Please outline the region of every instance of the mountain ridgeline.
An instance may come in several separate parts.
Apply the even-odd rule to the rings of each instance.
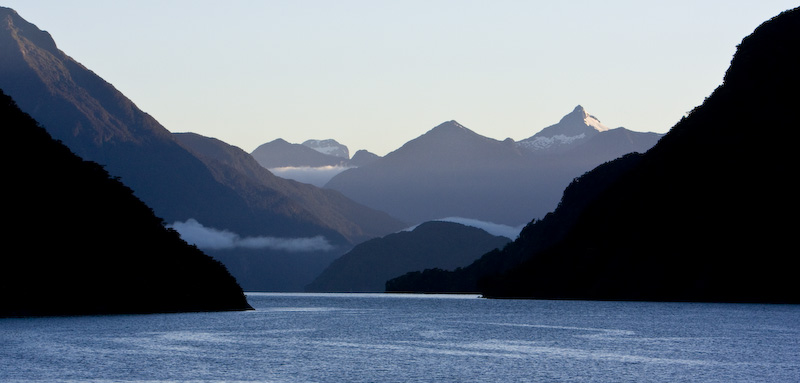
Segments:
[[[358,150],[351,159],[347,146],[343,145],[332,139],[320,140],[307,140],[301,144],[294,144],[281,139],[277,139],[261,145],[250,153],[260,165],[268,169],[288,167],[307,167],[311,168],[326,167],[353,167],[362,166],[378,158],[378,156],[365,150]]]
[[[349,158],[349,151],[346,157],[338,156],[321,152],[305,144],[293,144],[281,139],[277,139],[259,146],[254,151],[250,153],[259,164],[265,168],[296,167],[302,166],[311,167],[340,166],[344,166]]]
[[[10,206],[3,214],[8,223],[4,237],[20,246],[9,247],[0,258],[0,317],[11,316],[71,315],[236,310],[250,309],[241,288],[223,265],[182,240],[176,232],[165,228],[163,222],[125,186],[96,163],[82,160],[48,134],[35,120],[18,109],[13,100],[0,90],[0,119],[6,139],[11,143],[2,152],[3,163],[8,164],[5,176],[7,183],[2,192],[3,199]]]
[[[259,146],[252,154],[262,166],[316,167],[320,172],[329,171],[324,167],[336,166],[335,173],[343,172],[325,184],[377,209],[386,209],[413,222],[422,225],[412,233],[397,233],[360,244],[327,267],[305,290],[314,292],[383,291],[388,279],[426,268],[435,268],[440,271],[466,266],[483,252],[502,247],[497,245],[464,247],[457,244],[473,243],[465,230],[481,231],[474,228],[443,230],[432,230],[444,223],[430,224],[445,217],[481,217],[466,219],[509,227],[522,226],[512,223],[544,210],[562,193],[558,185],[607,160],[632,151],[646,151],[660,138],[661,134],[633,132],[623,128],[609,129],[579,105],[557,123],[520,142],[509,139],[500,141],[482,136],[453,121],[443,123],[384,157],[373,157],[371,161],[352,166],[355,159],[346,162],[346,147],[332,140],[314,141],[312,146],[327,142],[322,148],[315,149],[307,144],[292,144],[280,139]],[[289,178],[304,174],[311,182],[310,172],[290,174],[273,168],[277,175]],[[338,148],[342,154],[333,157],[327,153]],[[445,232],[460,240],[444,238]],[[228,262],[237,278],[236,267]],[[464,252],[457,258],[452,252]]]
[[[601,163],[631,152],[644,152],[658,141],[660,134],[635,132],[622,128],[608,129],[578,105],[558,123],[546,128],[533,137],[517,142],[509,138],[501,141],[482,136],[454,121],[444,122],[421,136],[408,142],[398,149],[365,165],[346,170],[333,177],[324,187],[339,191],[360,203],[385,212],[406,222],[414,224],[446,217],[463,217],[513,226],[519,226],[554,209],[563,190],[571,180]]]
[[[621,300],[756,302],[779,302],[800,303],[800,287],[797,281],[794,225],[789,221],[798,214],[798,188],[791,171],[799,164],[793,147],[798,141],[796,110],[800,102],[800,69],[800,8],[787,11],[762,24],[740,43],[722,84],[699,106],[674,126],[653,148],[643,154],[632,154],[604,164],[577,179],[566,189],[556,211],[530,223],[510,246],[487,254],[458,272],[426,271],[397,278],[387,283],[388,291],[478,291],[488,297]]]

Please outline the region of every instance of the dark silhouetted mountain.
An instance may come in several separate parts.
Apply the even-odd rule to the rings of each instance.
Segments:
[[[800,100],[797,90],[800,85],[800,8],[795,8],[764,23],[740,43],[722,83],[703,103],[675,125],[651,150],[612,161],[580,177],[567,188],[556,212],[527,226],[516,241],[500,251],[487,254],[459,273],[428,272],[414,291],[423,291],[446,280],[462,285],[477,284],[484,296],[566,299],[643,300],[800,303],[800,291],[796,274],[794,226],[789,221],[798,214],[798,190],[791,171],[799,165],[793,148],[798,138],[796,110]],[[396,281],[404,289],[411,287],[401,281]]]
[[[363,166],[347,170],[333,177],[324,187],[340,191],[356,201],[412,223],[417,223],[449,216],[458,216],[516,226],[526,223],[533,217],[540,217],[555,208],[563,190],[574,178],[602,163],[630,152],[647,150],[660,138],[659,134],[634,132],[621,128],[599,132],[585,121],[593,121],[580,106],[558,123],[548,128],[540,135],[519,143],[509,139],[500,141],[482,136],[453,121],[445,122],[383,157]],[[563,144],[558,149],[538,150],[529,140],[583,135],[581,139],[573,139],[569,145]]]
[[[384,292],[386,280],[412,271],[430,268],[438,268],[450,270],[469,264],[483,254],[493,249],[500,248],[510,242],[509,238],[492,235],[483,230],[456,223],[432,221],[421,224],[411,231],[403,231],[367,241],[356,246],[348,253],[337,259],[318,276],[305,290],[311,292]]]
[[[284,183],[272,190],[264,180],[269,176],[237,173],[252,170],[236,164],[213,160],[208,156],[199,156],[180,145],[172,134],[108,83],[57,48],[50,35],[24,20],[13,10],[0,7],[0,88],[15,99],[20,108],[42,124],[54,138],[61,141],[82,158],[99,163],[127,186],[160,217],[169,222],[183,222],[193,219],[208,227],[230,231],[245,237],[311,237],[323,235],[333,244],[345,251],[361,238],[371,237],[371,230],[382,236],[404,226],[398,223],[394,229],[380,232],[380,224],[346,221],[346,217],[369,215],[368,209],[358,208],[357,212],[347,212],[354,205],[344,197]],[[324,201],[309,202],[314,196],[320,196]],[[299,193],[302,197],[286,195],[287,191]],[[328,209],[311,210],[311,206],[324,206]]]
[[[0,260],[0,316],[73,315],[233,310],[250,309],[241,288],[223,265],[182,240],[176,232],[165,228],[163,221],[125,186],[96,163],[82,160],[61,143],[56,141],[31,117],[19,110],[12,99],[0,90],[0,121],[8,144],[2,152],[2,162],[7,164],[2,197],[8,205],[3,216],[7,224],[4,230],[4,238],[18,245],[7,248]]]
[[[339,157],[334,155],[322,153],[310,147],[303,144],[293,144],[281,139],[277,139],[259,146],[250,154],[259,164],[265,168],[296,167],[344,166],[348,162],[346,158]]]
[[[309,147],[321,153],[330,155],[348,160],[350,159],[350,156],[348,147],[344,145],[337,142],[336,140],[330,139],[319,140],[315,139],[311,139],[303,142],[302,145]]]

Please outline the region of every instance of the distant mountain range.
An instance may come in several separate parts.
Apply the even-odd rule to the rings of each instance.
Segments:
[[[16,246],[7,246],[0,259],[0,316],[84,315],[197,311],[242,310],[250,309],[240,286],[221,264],[182,240],[176,232],[166,229],[150,208],[134,196],[131,190],[112,177],[97,163],[81,160],[62,144],[56,141],[28,115],[19,110],[13,100],[0,90],[0,120],[5,138],[11,143],[0,154],[4,164],[9,164],[4,174],[3,200],[9,203],[3,214],[5,238],[13,240]]]
[[[349,150],[346,157],[339,156],[323,152],[304,144],[293,144],[281,139],[277,139],[261,145],[249,154],[262,166],[268,169],[286,167],[302,167],[344,166],[349,159]],[[347,150],[345,146],[343,150]]]
[[[321,140],[313,139],[303,141],[302,145],[313,149],[321,153],[345,159],[350,159],[349,148],[333,139],[325,139]]]
[[[458,216],[510,225],[521,225],[535,217],[541,217],[555,208],[563,190],[574,178],[602,163],[631,152],[644,152],[660,140],[661,134],[635,132],[622,128],[608,129],[579,106],[557,123],[544,129],[530,138],[517,142],[510,139],[500,141],[482,136],[454,121],[442,123],[421,136],[408,142],[398,149],[365,165],[343,171],[332,178],[324,187],[339,191],[357,202],[385,212],[406,222],[418,223],[450,216]]]
[[[247,157],[228,148],[188,137],[182,142],[107,82],[58,49],[50,35],[23,19],[13,10],[0,7],[0,88],[15,99],[20,108],[42,124],[54,138],[61,141],[82,158],[99,163],[133,190],[136,195],[168,223],[195,221],[206,227],[229,232],[244,238],[270,238],[299,239],[321,237],[341,252],[364,240],[399,230],[407,225],[382,212],[360,206],[332,190],[325,190],[276,177],[247,162]]]
[[[386,281],[409,272],[429,268],[439,268],[449,270],[469,264],[486,252],[502,247],[512,240],[509,238],[492,235],[481,229],[452,222],[438,222],[431,221],[422,224],[408,231],[404,231],[373,239],[359,244],[350,251],[334,261],[310,284],[306,287],[306,291],[315,292],[384,292]]]
[[[296,168],[305,167],[309,168],[334,166],[349,167],[362,166],[380,157],[365,150],[358,150],[351,159],[347,146],[343,145],[332,139],[318,140],[308,140],[300,144],[293,144],[281,139],[277,139],[261,145],[250,153],[261,166],[268,169],[292,167]]]
[[[800,303],[800,287],[797,282],[794,225],[789,222],[798,214],[798,189],[792,173],[799,163],[794,148],[798,138],[796,109],[800,101],[800,69],[800,8],[794,8],[762,24],[740,43],[722,83],[703,103],[673,127],[653,148],[643,154],[631,154],[600,166],[573,181],[565,191],[557,210],[541,219],[532,221],[521,233],[519,238],[502,250],[488,253],[470,265],[454,272],[432,269],[387,281],[388,291],[481,292],[484,296],[550,299],[576,299]]]
[[[322,187],[335,175],[351,167],[364,166],[380,157],[365,150],[358,150],[350,159],[348,147],[332,139],[318,140],[308,140],[300,144],[293,144],[281,139],[277,139],[270,142],[260,145],[251,154],[259,164],[278,176]]]

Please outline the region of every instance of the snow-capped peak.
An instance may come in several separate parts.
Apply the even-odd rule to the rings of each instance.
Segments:
[[[578,105],[571,114],[575,114],[581,116],[582,116],[584,123],[588,126],[592,127],[599,132],[607,131],[610,129],[604,125],[595,117],[586,112],[584,108],[580,105]],[[563,117],[566,118],[567,116]]]
[[[349,159],[349,151],[347,146],[343,145],[332,139],[319,140],[315,139],[309,139],[301,144],[324,154],[345,158],[345,159]]]
[[[579,104],[570,113],[566,115],[556,124],[544,128],[540,132],[529,138],[518,142],[518,146],[534,151],[548,149],[565,148],[571,144],[594,135],[600,132],[604,132],[610,130],[595,117],[591,115]]]

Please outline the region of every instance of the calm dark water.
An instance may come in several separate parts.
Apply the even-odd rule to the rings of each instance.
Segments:
[[[9,319],[0,319],[0,382],[434,382],[800,382],[800,305],[777,305],[491,300],[473,297],[365,294],[247,294],[256,311],[250,312]]]

